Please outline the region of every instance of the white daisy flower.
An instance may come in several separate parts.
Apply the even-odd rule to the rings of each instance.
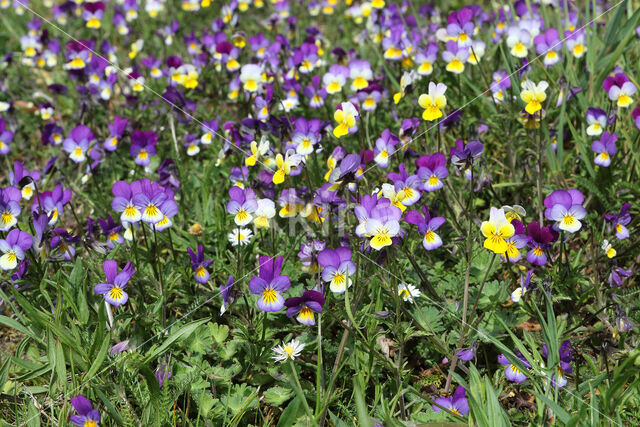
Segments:
[[[235,247],[239,245],[242,246],[249,244],[252,236],[252,230],[245,228],[235,228],[232,232],[228,234],[228,239],[232,246]]]
[[[408,301],[413,304],[415,298],[420,297],[421,291],[412,285],[403,283],[398,286],[398,294],[402,297],[404,301]]]
[[[301,343],[296,339],[294,339],[287,344],[282,345],[275,347],[272,349],[274,353],[273,359],[277,362],[282,362],[288,360],[293,360],[300,355],[305,345]]]

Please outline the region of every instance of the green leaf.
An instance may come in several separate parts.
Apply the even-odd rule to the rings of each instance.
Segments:
[[[300,409],[301,405],[301,401],[299,397],[295,397],[287,406],[282,413],[279,419],[276,427],[285,427],[292,426],[295,422],[298,417],[299,412],[303,412]]]
[[[64,387],[67,383],[66,367],[65,358],[61,342],[56,340],[55,355],[55,359],[56,373],[61,387]]]
[[[154,360],[159,356],[163,354],[171,345],[180,339],[183,339],[189,336],[195,330],[201,325],[208,321],[208,318],[204,318],[187,324],[183,326],[172,332],[162,345],[156,348],[152,348],[144,358],[144,363],[148,363]]]
[[[354,395],[356,402],[356,409],[358,420],[358,425],[366,427],[372,427],[371,419],[370,418],[365,400],[364,394],[361,387],[360,383],[360,379],[358,376],[354,376],[353,379],[354,391]]]
[[[106,357],[109,347],[110,341],[110,337],[108,334],[104,339],[98,352],[93,361],[90,368],[87,372],[83,377],[83,381],[87,381],[91,379],[98,371]]]
[[[28,328],[22,325],[17,321],[6,316],[0,314],[0,324],[20,332],[39,343],[39,344],[44,345],[44,343],[40,337],[39,337],[32,331]]]
[[[531,389],[531,393],[535,395],[539,399],[547,405],[554,413],[557,416],[561,423],[566,424],[570,421],[571,417],[570,414],[557,403],[553,401],[546,396]]]
[[[198,328],[193,332],[189,338],[188,346],[190,351],[197,354],[205,354],[210,352],[213,345],[213,338],[211,334],[210,329],[204,326]]]
[[[216,323],[209,323],[208,325],[210,333],[218,344],[222,344],[227,338],[229,334],[229,327],[226,325],[219,325]]]
[[[280,406],[293,397],[294,391],[290,389],[283,387],[275,386],[265,391],[264,396],[264,400],[269,404],[276,407]]]

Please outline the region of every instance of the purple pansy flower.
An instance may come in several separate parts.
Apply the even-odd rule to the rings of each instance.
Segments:
[[[32,247],[33,240],[30,234],[15,228],[8,233],[6,239],[0,239],[0,252],[3,254],[0,257],[0,268],[5,271],[15,269],[18,265],[18,261],[22,261],[25,257],[25,251]]]
[[[562,47],[562,42],[559,42],[558,31],[554,28],[548,28],[545,32],[538,35],[533,40],[536,47],[536,52],[540,55],[544,55],[543,62],[545,66],[551,66],[557,63],[560,59],[558,52]]]
[[[624,73],[618,73],[613,76],[607,77],[603,82],[603,87],[607,93],[610,100],[616,102],[618,107],[627,108],[634,100],[630,97],[636,92],[637,88]]]
[[[128,295],[124,290],[126,287],[128,282],[135,273],[136,271],[131,262],[127,263],[120,273],[118,273],[118,266],[116,260],[105,260],[103,263],[103,268],[107,282],[95,285],[94,290],[95,293],[104,296],[106,302],[116,307],[118,307],[126,303],[128,299]]]
[[[134,130],[131,136],[132,144],[130,148],[130,154],[134,159],[135,164],[142,166],[148,166],[150,163],[150,158],[156,154],[156,150],[155,145],[157,144],[158,140],[157,134],[153,131],[146,131]]]
[[[172,191],[168,189],[164,189],[155,182],[152,182],[146,178],[141,180],[140,185],[141,192],[134,195],[132,200],[134,205],[141,213],[140,219],[144,222],[151,224],[157,225],[156,228],[161,231],[159,227],[166,228],[166,224],[163,223],[177,214],[178,208],[174,200],[174,196]]]
[[[287,317],[297,316],[296,320],[301,323],[310,326],[315,325],[314,313],[321,313],[325,300],[321,293],[315,290],[306,290],[301,297],[297,297],[291,298],[285,301],[285,305],[287,309],[286,313]]]
[[[455,414],[463,416],[469,414],[469,408],[468,401],[466,397],[466,391],[464,387],[458,386],[456,390],[452,396],[446,397],[441,397],[434,399],[434,402],[450,411]],[[433,410],[436,412],[440,412],[441,408],[435,405],[432,405]]]
[[[399,141],[398,137],[393,134],[389,129],[385,129],[382,133],[381,137],[376,140],[376,145],[374,149],[374,160],[380,167],[384,168],[388,167],[389,163],[389,157],[395,153]]]
[[[631,222],[631,217],[629,213],[629,210],[631,206],[628,202],[622,205],[620,212],[616,215],[609,214],[605,215],[605,219],[615,228],[616,236],[619,240],[625,239],[629,237],[629,231],[626,226]]]
[[[572,359],[571,344],[569,340],[564,340],[559,349],[559,359],[560,357],[559,365],[554,370],[554,372],[551,377],[551,386],[561,388],[567,384],[567,379],[564,373],[571,373],[572,369],[570,363]],[[548,359],[548,350],[545,344],[542,348],[542,355]]]
[[[324,282],[330,283],[330,290],[335,293],[343,294],[352,283],[351,277],[356,271],[356,267],[352,260],[352,251],[348,248],[344,247],[340,247],[336,249],[324,249],[318,255],[318,265],[323,268],[321,276]]]
[[[609,275],[608,279],[610,286],[615,287],[619,287],[623,285],[624,278],[631,276],[632,270],[624,269],[620,267],[614,267],[611,271],[610,275]]]
[[[0,231],[7,231],[17,224],[17,219],[21,212],[21,208],[19,202],[21,200],[22,196],[21,192],[17,188],[9,186],[11,187],[0,188]]]
[[[108,137],[103,144],[103,148],[107,151],[115,151],[120,138],[123,136],[125,130],[128,123],[128,119],[117,116],[115,116],[112,123],[109,124],[108,127],[110,133]]]
[[[594,163],[600,166],[607,167],[611,164],[611,159],[617,152],[616,142],[618,138],[617,134],[615,133],[604,132],[600,140],[593,142],[591,146],[592,151],[596,154],[594,161]]]
[[[505,375],[508,380],[518,383],[525,381],[527,377],[516,365],[510,362],[504,354],[500,354],[498,357],[498,360],[501,365],[506,366],[505,371]],[[523,365],[527,368],[531,368],[531,364],[526,360],[519,350],[515,350],[515,354],[520,360]]]
[[[538,266],[542,266],[546,265],[547,261],[546,253],[551,247],[550,243],[555,241],[558,237],[558,233],[549,226],[541,227],[539,223],[536,221],[530,223],[527,227],[527,233],[529,237],[528,246],[531,248],[527,254],[527,260],[531,263]]]
[[[86,158],[86,152],[88,151],[90,143],[94,140],[94,136],[91,130],[87,126],[81,125],[77,125],[70,133],[63,143],[63,149],[68,153],[70,158],[76,163],[83,162]]]
[[[399,173],[391,172],[386,176],[394,183],[394,188],[396,193],[401,199],[401,203],[405,206],[410,206],[416,203],[420,198],[421,194],[419,189],[422,187],[422,183],[421,178],[417,175],[408,175],[405,166],[402,162],[399,166]],[[358,158],[358,167],[360,162],[359,155]]]
[[[582,225],[580,221],[586,216],[586,211],[582,205],[585,196],[577,189],[572,189],[568,190],[556,190],[544,199],[545,213],[545,217],[550,220],[555,221],[554,229],[566,231],[572,233],[579,231]]]
[[[256,295],[260,295],[257,301],[257,306],[260,310],[268,312],[275,312],[281,310],[284,306],[284,299],[281,294],[289,289],[291,285],[289,277],[285,275],[280,274],[283,261],[283,256],[277,257],[261,256],[259,259],[259,276],[254,276],[249,283],[249,289]]]
[[[428,192],[433,192],[440,189],[444,186],[443,179],[447,177],[449,173],[446,167],[446,156],[441,153],[435,153],[431,155],[424,155],[417,159],[416,164],[418,167],[417,175],[423,180],[423,184],[422,189]]]
[[[586,121],[588,125],[586,132],[588,136],[600,136],[607,125],[607,115],[605,111],[601,109],[597,108],[589,107],[586,114]]]
[[[191,266],[194,276],[195,281],[202,284],[206,283],[209,279],[209,273],[206,268],[214,262],[209,259],[205,260],[204,257],[203,246],[198,244],[197,254],[193,252],[190,248],[187,248],[187,251],[192,261]]]
[[[0,155],[7,154],[10,150],[10,144],[13,140],[14,134],[8,130],[7,130],[5,121],[0,117]]]
[[[70,416],[70,421],[74,426],[81,427],[97,427],[101,419],[99,411],[93,409],[89,400],[81,394],[70,399],[71,403],[78,415],[75,414]]]
[[[450,149],[450,156],[452,164],[457,166],[466,168],[473,163],[473,160],[479,157],[483,151],[483,144],[478,141],[471,141],[466,144],[461,140],[457,140],[455,146]]]
[[[234,186],[229,189],[229,195],[231,199],[227,204],[226,208],[228,213],[234,216],[234,223],[239,226],[244,226],[250,223],[253,219],[252,213],[253,213],[257,210],[258,206],[253,190],[249,188],[243,189],[237,186]]]
[[[220,291],[222,298],[222,304],[220,310],[220,316],[226,312],[227,306],[233,302],[234,298],[232,294],[232,288],[234,284],[234,278],[230,275],[228,278],[226,285],[220,285]]]
[[[442,241],[439,235],[435,231],[446,222],[446,219],[442,217],[432,217],[427,207],[423,205],[422,209],[422,213],[417,210],[411,210],[406,213],[404,219],[406,222],[418,226],[418,230],[421,235],[423,235],[423,247],[427,250],[433,250],[442,246]]]

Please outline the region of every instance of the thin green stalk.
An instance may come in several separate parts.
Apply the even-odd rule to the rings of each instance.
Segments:
[[[317,426],[318,424],[314,416],[313,415],[304,395],[303,389],[302,389],[294,363],[292,359],[289,359],[289,366],[291,370],[291,374],[295,382],[296,388],[296,392],[303,404],[304,409],[307,416],[311,421],[314,426]]]

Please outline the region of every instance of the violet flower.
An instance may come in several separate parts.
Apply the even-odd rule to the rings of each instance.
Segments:
[[[445,223],[446,219],[442,217],[432,217],[427,207],[423,206],[421,209],[422,213],[417,210],[411,210],[406,213],[404,219],[406,222],[418,226],[418,230],[421,235],[423,235],[423,247],[427,250],[433,250],[439,248],[443,243],[439,235],[434,232]]]
[[[533,221],[527,227],[527,232],[529,237],[528,246],[531,248],[527,254],[527,260],[531,263],[538,266],[544,266],[547,262],[547,257],[546,252],[551,249],[551,243],[558,239],[558,233],[549,226],[541,227],[537,221]]]
[[[513,382],[520,383],[526,380],[527,376],[514,364],[509,361],[503,353],[498,356],[498,360],[501,365],[506,366],[505,371],[505,375],[508,380]],[[526,360],[519,350],[515,350],[515,354],[520,360],[523,365],[527,368],[531,368],[531,364]]]
[[[464,387],[458,386],[456,390],[452,396],[446,397],[441,397],[434,399],[434,402],[450,411],[451,412],[457,415],[461,415],[463,416],[469,414],[469,408],[468,401],[466,397],[466,391]],[[433,410],[438,413],[441,412],[441,408],[435,405],[432,405]]]
[[[70,133],[68,138],[63,141],[63,149],[68,153],[70,158],[76,163],[82,163],[86,158],[86,152],[88,151],[90,143],[94,140],[94,135],[88,127],[83,125],[77,125]]]
[[[156,154],[156,150],[155,145],[157,144],[158,140],[157,134],[153,131],[148,131],[144,132],[139,130],[134,130],[131,136],[132,144],[130,148],[130,154],[134,159],[134,163],[140,166],[148,166],[150,163],[150,158]]]
[[[607,125],[607,115],[605,111],[601,109],[597,108],[589,107],[586,114],[586,121],[588,125],[586,131],[587,135],[592,136],[600,136]]]
[[[287,309],[286,313],[287,317],[297,316],[296,320],[301,323],[310,326],[315,325],[314,313],[321,313],[325,300],[321,293],[315,290],[306,290],[301,297],[296,297],[290,298],[285,301],[285,305]]]
[[[629,237],[629,231],[626,226],[631,222],[631,217],[629,213],[629,210],[631,206],[628,202],[622,205],[620,212],[616,215],[607,214],[603,217],[615,228],[616,237],[621,240]]]
[[[572,233],[579,231],[582,225],[580,221],[586,216],[586,211],[582,205],[585,196],[577,189],[572,189],[568,190],[556,190],[544,199],[545,213],[545,217],[550,220],[555,221],[554,229],[566,231]]]
[[[204,258],[203,246],[198,244],[197,254],[192,251],[191,248],[187,248],[187,251],[192,261],[191,266],[194,276],[195,281],[202,284],[206,283],[209,279],[210,275],[206,268],[210,265],[213,264],[213,260],[207,259],[206,261]]]
[[[115,116],[112,123],[109,124],[108,127],[110,133],[108,137],[103,144],[103,148],[107,151],[115,151],[116,148],[119,141],[122,137],[128,124],[128,120],[119,116]]]
[[[613,76],[608,76],[603,82],[603,87],[607,93],[610,100],[616,102],[617,106],[623,108],[627,108],[634,100],[630,97],[636,92],[637,88],[624,73],[618,73]]]
[[[422,189],[428,192],[433,192],[443,188],[444,184],[442,180],[447,177],[449,173],[446,167],[446,156],[441,153],[435,153],[431,155],[424,155],[417,159],[416,164],[418,168],[417,174],[423,182]]]
[[[609,134],[611,133],[605,131],[602,135],[601,139],[592,143],[591,147],[592,151],[596,154],[594,161],[595,164],[600,166],[607,167],[611,164],[611,159],[617,152],[616,142],[618,138],[616,133]]]
[[[116,307],[118,307],[126,303],[128,299],[128,294],[124,291],[129,281],[136,271],[131,262],[127,263],[120,273],[118,273],[118,266],[116,260],[105,260],[103,263],[103,268],[106,278],[106,283],[100,283],[94,286],[94,293],[104,296],[106,302]]]
[[[0,252],[3,254],[0,257],[0,268],[5,271],[15,269],[18,265],[18,261],[22,261],[25,257],[25,252],[32,247],[33,240],[30,234],[15,228],[10,231],[5,239],[0,239]]]
[[[253,294],[261,296],[257,301],[257,308],[266,312],[275,312],[281,310],[284,306],[284,299],[281,293],[286,292],[291,286],[290,280],[288,276],[280,274],[283,261],[283,256],[277,257],[261,256],[259,259],[259,276],[254,276],[249,283],[249,288]]]
[[[352,283],[351,277],[356,271],[356,267],[352,260],[352,251],[348,248],[344,247],[340,247],[336,249],[325,249],[318,254],[318,263],[322,270],[321,276],[324,282],[330,283],[330,290],[335,293],[343,294]]]
[[[554,387],[561,388],[567,384],[565,373],[571,373],[572,369],[570,363],[572,359],[571,344],[569,340],[564,340],[559,348],[559,359],[560,357],[559,365],[554,370],[554,372],[551,377],[551,386]],[[549,356],[547,346],[543,344],[542,350],[542,354],[547,360]]]
[[[101,416],[98,410],[94,410],[89,400],[81,394],[70,399],[72,405],[77,413],[70,416],[70,423],[78,427],[97,427],[101,419]]]
[[[19,202],[22,197],[21,191],[14,187],[7,187],[3,188],[0,188],[0,231],[7,231],[17,224],[17,219],[21,212],[21,208]]]

